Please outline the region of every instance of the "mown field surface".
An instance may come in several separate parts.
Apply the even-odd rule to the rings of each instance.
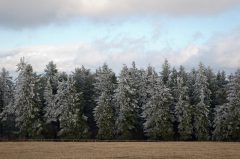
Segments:
[[[114,158],[119,159],[240,159],[240,143],[233,143],[211,142],[0,142],[0,159],[110,159]]]

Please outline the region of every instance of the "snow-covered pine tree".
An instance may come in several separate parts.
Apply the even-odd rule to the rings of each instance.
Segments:
[[[209,89],[211,93],[209,99],[210,97],[210,102],[209,115],[209,119],[210,123],[209,128],[209,132],[210,138],[212,138],[212,134],[214,129],[213,126],[215,111],[216,106],[218,102],[216,96],[216,91],[218,90],[217,83],[216,75],[212,70],[210,67],[208,67],[205,72],[207,79],[208,85],[208,89]]]
[[[18,65],[18,67],[17,71],[19,72],[18,76],[16,80],[16,89],[14,93],[14,105],[16,120],[16,125],[19,129],[20,135],[33,138],[38,136],[39,135],[41,130],[42,124],[40,120],[39,113],[40,111],[39,98],[38,94],[34,91],[36,86],[37,79],[34,75],[32,67],[30,64],[26,64],[23,57]]]
[[[56,101],[55,96],[57,93],[58,81],[59,75],[56,64],[53,63],[53,61],[50,61],[46,66],[45,70],[44,71],[45,73],[43,77],[44,88],[43,93],[44,111],[45,122],[44,127],[44,136],[48,138],[57,138],[57,133],[59,130],[59,121],[57,121],[56,116],[54,113],[56,108]]]
[[[110,69],[106,63],[96,71],[95,83],[94,85],[96,92],[97,95],[101,95],[102,92],[113,93],[116,86],[116,77],[114,72]]]
[[[183,66],[181,65],[179,68],[178,76],[182,78],[183,80],[183,84],[186,85],[187,85],[188,77],[189,79],[188,74]]]
[[[237,141],[235,140],[240,140],[240,69],[238,69],[235,73],[235,75],[230,78],[230,81],[228,85],[227,98],[228,102],[217,109],[217,116],[215,119],[215,124],[216,128],[215,130],[215,134],[218,139],[227,139]]]
[[[54,108],[51,110],[53,115],[53,117],[55,121],[59,121],[59,125],[60,123],[60,117],[62,116],[63,112],[67,110],[68,100],[68,95],[67,93],[68,89],[68,85],[67,81],[63,80],[59,81],[58,80],[57,94],[55,94],[55,101],[54,99],[55,108]]]
[[[197,71],[196,71],[194,67],[191,71],[190,73],[189,71],[187,78],[187,82],[186,84],[188,88],[189,100],[190,98],[190,104],[193,105],[195,104],[195,99],[194,90],[195,90],[194,86],[196,82]]]
[[[225,72],[218,72],[216,77],[216,81],[217,89],[215,93],[216,100],[216,104],[214,116],[213,125],[214,130],[213,131],[213,135],[212,139],[217,140],[226,140],[228,139],[227,124],[226,119],[228,114],[228,110],[227,91],[227,86],[229,86],[229,88],[233,88],[234,87],[230,87],[233,79],[231,78],[229,79],[230,83],[227,82]]]
[[[58,114],[60,123],[60,129],[59,135],[65,138],[78,139],[86,138],[88,135],[87,117],[83,114],[82,94],[77,92],[75,82],[73,79],[73,77],[69,77],[67,81],[63,80],[59,86],[57,97],[57,108],[59,112]]]
[[[153,71],[152,75],[148,77],[149,83],[149,89],[147,90],[151,95],[151,96],[146,105],[144,105],[143,110],[143,116],[145,120],[144,125],[144,130],[147,136],[152,139],[156,139],[167,140],[172,139],[173,132],[170,111],[172,96],[169,89],[164,85],[162,80],[157,74],[154,70]]]
[[[235,80],[235,76],[231,74],[229,77],[229,81],[227,84],[225,81],[225,75],[223,72],[222,74],[218,73],[217,76],[217,78],[219,89],[221,85],[222,87],[223,88],[216,92],[221,96],[222,94],[223,96],[224,97],[220,99],[224,99],[225,97],[225,92],[227,96],[228,97],[224,100],[222,100],[223,103],[216,106],[215,111],[214,125],[213,138],[215,140],[231,140],[231,137],[229,131],[228,131],[231,127],[229,122],[231,122],[230,116],[231,114],[230,110],[231,105],[232,105],[234,105],[233,102],[236,97],[235,83],[234,78]],[[230,106],[230,100],[232,104],[231,104]]]
[[[177,97],[177,91],[176,93],[177,87],[178,77],[179,77],[178,73],[175,67],[174,67],[171,72],[170,77],[169,75],[169,80],[168,84],[169,82],[169,86],[171,90],[172,96],[176,99],[175,97]]]
[[[4,109],[4,108],[10,104],[13,100],[13,86],[12,77],[10,76],[8,71],[4,68],[3,68],[0,74],[0,114]]]
[[[56,112],[55,114],[56,106],[56,99],[55,95],[57,94],[53,94],[53,89],[51,85],[50,79],[48,79],[46,84],[44,92],[45,104],[46,105],[45,108],[45,114],[46,122],[48,123],[52,123],[50,122],[58,120],[56,118]]]
[[[191,118],[192,120],[191,111],[191,107],[189,102],[188,89],[186,85],[184,85],[183,79],[182,77],[178,77],[177,82],[177,86],[176,91],[177,95],[175,109],[175,115],[178,128],[177,130],[181,140],[187,140],[191,139],[192,131]]]
[[[169,84],[170,76],[171,72],[170,68],[171,69],[170,65],[167,59],[166,58],[162,66],[162,72],[161,70],[160,75],[164,85],[168,86]]]
[[[98,132],[97,137],[101,139],[113,139],[115,135],[115,121],[116,119],[114,105],[114,95],[116,87],[116,79],[115,75],[111,69],[105,64],[102,67],[97,70],[96,77],[96,83],[94,84],[97,95],[97,105],[95,109],[94,110],[94,117],[98,128]]]
[[[68,79],[68,74],[65,72],[59,72],[57,78],[58,76],[58,81],[57,79],[58,83],[60,81],[64,81],[62,80],[67,81]]]
[[[76,68],[73,74],[73,78],[74,78],[77,91],[77,93],[82,93],[82,97],[83,99],[82,103],[83,105],[83,109],[84,115],[86,115],[89,128],[89,131],[90,135],[92,138],[96,136],[97,131],[97,127],[94,119],[93,112],[93,111],[96,106],[96,104],[94,92],[95,74],[91,73],[91,71],[83,66],[80,68]]]
[[[209,119],[210,99],[210,95],[211,93],[209,89],[208,88],[209,83],[207,82],[207,78],[205,74],[205,69],[202,63],[200,63],[199,66],[196,76],[196,80],[194,86],[194,93],[193,91],[194,99],[194,105],[192,106],[193,110],[193,132],[194,138],[196,138],[198,140],[208,140],[209,138],[209,126],[210,122]]]
[[[94,110],[94,116],[97,124],[98,130],[98,132],[97,137],[100,139],[113,139],[115,136],[115,119],[113,106],[113,102],[107,93],[108,92],[102,92],[101,96],[98,99],[96,108]]]
[[[179,93],[177,89],[178,87],[178,73],[176,69],[175,70],[175,66],[172,70],[170,75],[169,78],[168,87],[169,85],[170,92],[172,96],[173,97],[171,103],[172,101],[170,108],[171,119],[173,124],[173,128],[174,136],[173,134],[174,140],[179,140],[178,125],[178,121],[176,120],[178,120],[175,113],[175,108],[178,101],[178,96],[179,96],[178,92]]]
[[[217,88],[215,94],[216,101],[215,102],[216,106],[225,104],[226,102],[227,104],[227,87],[228,81],[226,79],[226,74],[223,70],[222,72],[218,72],[216,76],[216,84]]]
[[[51,61],[46,65],[46,69],[44,70],[45,72],[45,76],[46,78],[50,83],[53,94],[56,94],[57,93],[58,77],[58,75],[59,77],[57,68],[56,64],[53,63],[53,61]]]
[[[144,69],[137,70],[137,76],[136,80],[135,80],[138,85],[137,84],[138,89],[137,89],[138,95],[139,111],[141,115],[142,113],[142,109],[143,105],[145,105],[146,104],[148,99],[147,88],[147,83],[148,73],[148,69],[150,69],[151,66],[150,65],[147,70],[142,70]],[[139,119],[142,120],[142,124],[140,125],[143,125],[143,119]]]
[[[217,140],[228,140],[230,139],[228,135],[228,124],[226,119],[228,119],[228,109],[229,105],[226,103],[222,105],[218,105],[215,109],[214,123],[213,127],[214,127],[213,135],[212,139]]]
[[[136,66],[136,65],[134,61],[132,62],[132,66],[129,70],[130,78],[130,86],[131,86],[134,91],[135,89],[134,96],[135,100],[137,100],[137,107],[135,108],[137,117],[136,124],[136,131],[134,135],[136,139],[142,139],[144,138],[144,134],[143,125],[144,121],[142,117],[143,107],[146,103],[146,75],[145,71],[141,69],[139,70]]]
[[[117,107],[116,109],[118,113],[117,121],[117,127],[119,138],[124,139],[134,139],[136,138],[135,134],[137,133],[139,125],[138,126],[139,123],[138,118],[139,120],[138,113],[138,104],[136,90],[133,86],[132,80],[129,68],[125,65],[124,65],[121,71],[119,78],[119,82],[118,86],[116,90],[116,94],[115,96]]]
[[[7,134],[10,134],[10,132],[14,126],[13,109],[12,105],[13,101],[13,86],[12,77],[10,76],[8,71],[4,68],[3,68],[0,74],[0,137]]]
[[[152,83],[151,83],[152,81],[151,79],[154,73],[155,74],[157,75],[157,73],[156,73],[154,68],[152,66],[148,66],[147,70],[145,72],[145,80],[144,78],[145,82],[145,87],[144,85],[145,89],[144,87],[145,91],[145,103],[143,104],[145,107],[146,103],[150,100],[152,94],[151,90],[153,89],[152,87]]]
[[[53,63],[53,61],[50,61],[46,66],[44,77],[46,78],[45,90],[44,90],[45,108],[46,113],[45,115],[47,119],[47,122],[55,121],[54,117],[53,116],[54,113],[52,113],[50,112],[52,111],[54,112],[55,106],[54,107],[56,100],[55,101],[55,96],[57,93],[58,81],[59,75],[56,64]]]

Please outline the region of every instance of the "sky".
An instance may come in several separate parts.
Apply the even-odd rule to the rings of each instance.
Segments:
[[[197,66],[200,61],[216,70],[225,70],[230,72],[236,70],[240,65],[240,0],[171,0],[64,0],[0,0],[0,67],[4,67],[11,72],[16,71],[16,66],[21,57],[25,57],[26,61],[33,65],[34,70],[38,72],[42,72],[48,62],[52,60],[56,63],[59,70],[70,72],[74,70],[74,68],[84,66],[93,70],[99,67],[105,62],[115,71],[119,72],[123,64],[130,65],[134,60],[139,68],[143,68],[151,65],[159,69],[166,57],[172,66],[178,67],[182,65],[189,69]]]

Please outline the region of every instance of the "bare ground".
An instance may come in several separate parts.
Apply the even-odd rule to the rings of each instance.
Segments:
[[[240,143],[206,142],[0,142],[0,159],[114,159],[179,159],[240,159]]]

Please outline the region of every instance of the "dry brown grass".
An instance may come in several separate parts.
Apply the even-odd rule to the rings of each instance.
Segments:
[[[110,159],[114,158],[119,159],[240,159],[240,143],[232,143],[210,142],[85,142],[87,143],[81,142],[0,142],[0,159]]]

